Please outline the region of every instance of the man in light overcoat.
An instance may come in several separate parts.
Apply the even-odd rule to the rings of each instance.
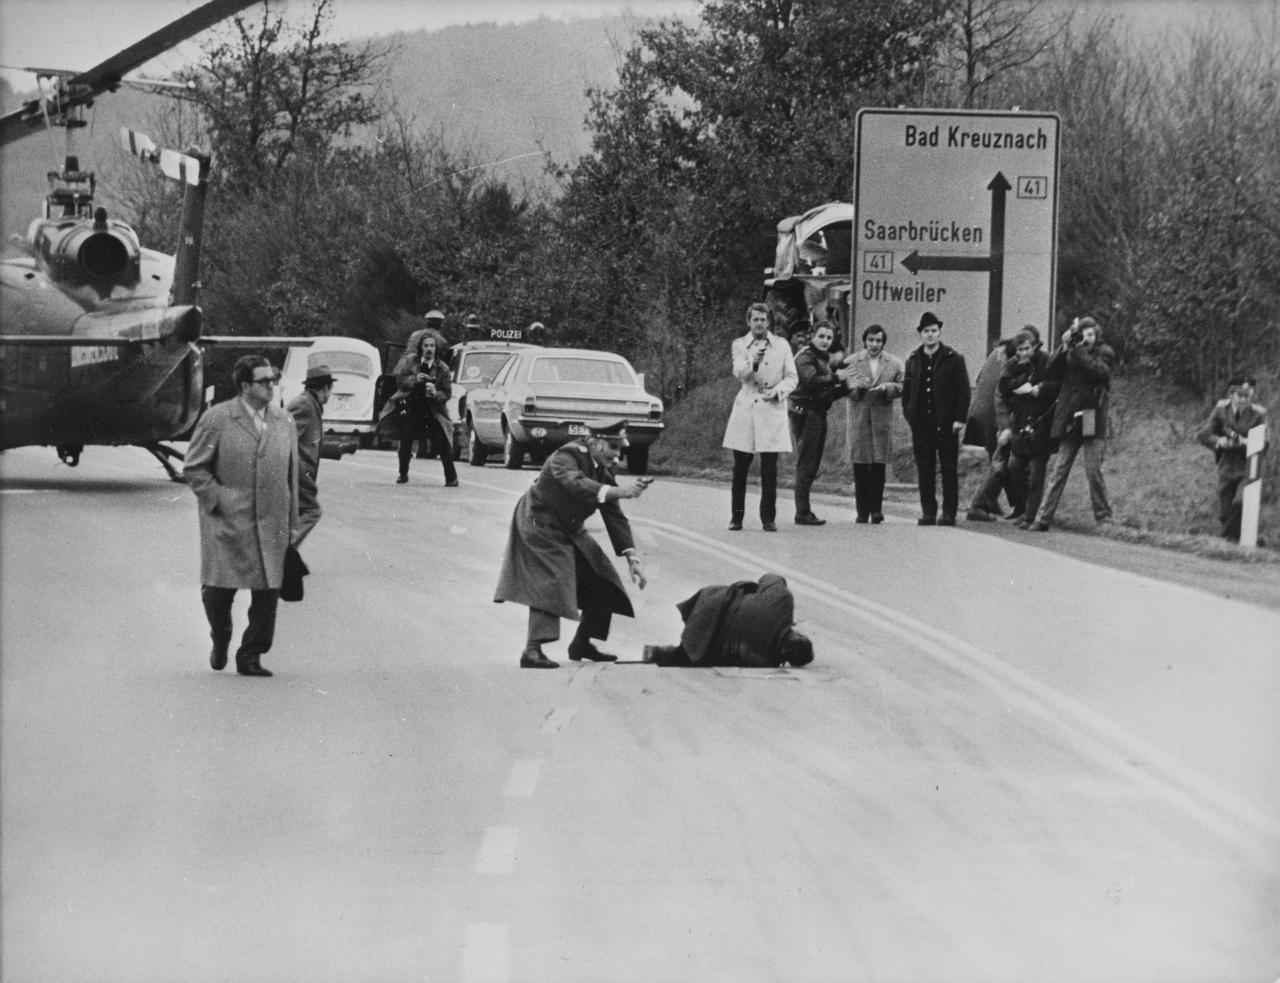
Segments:
[[[775,532],[778,453],[790,453],[792,448],[786,398],[798,385],[798,377],[792,350],[787,341],[771,333],[769,308],[761,303],[754,303],[747,310],[748,333],[734,340],[732,347],[733,374],[740,382],[723,439],[723,446],[733,451],[734,462],[731,497],[731,530],[741,530],[744,517],[747,476],[754,455],[759,453],[761,488],[760,517],[765,531]]]
[[[296,432],[292,417],[271,398],[279,375],[264,356],[248,354],[237,361],[233,375],[240,395],[210,408],[197,423],[185,458],[184,475],[197,500],[200,532],[202,597],[213,643],[210,664],[217,671],[226,665],[232,634],[232,604],[237,588],[252,591],[249,621],[236,654],[237,672],[247,676],[272,676],[259,662],[272,645],[286,550],[298,536],[298,462]]]
[[[856,523],[883,523],[883,498],[886,479],[886,466],[892,451],[892,403],[901,396],[905,368],[902,359],[884,351],[888,334],[882,326],[874,324],[863,330],[863,347],[838,374],[847,380],[852,404],[852,458],[855,487]]]

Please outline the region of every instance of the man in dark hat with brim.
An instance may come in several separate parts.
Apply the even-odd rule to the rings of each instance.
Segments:
[[[635,617],[629,597],[609,558],[584,527],[584,521],[599,510],[616,556],[626,556],[631,579],[642,590],[647,582],[627,519],[620,507],[620,499],[639,498],[652,479],[640,478],[626,488],[618,486],[613,472],[627,444],[624,421],[616,418],[590,427],[589,437],[566,444],[550,455],[534,482],[515,507],[494,601],[519,603],[530,607],[527,640],[520,661],[521,668],[555,668],[559,665],[544,654],[541,645],[560,639],[560,618],[580,621],[568,651],[570,660],[615,661],[616,656],[600,652],[591,639],[607,640],[613,614]]]
[[[290,402],[287,409],[294,418],[298,442],[299,480],[299,532],[294,546],[299,545],[320,520],[322,513],[318,500],[317,480],[323,440],[323,409],[332,394],[334,382],[329,366],[321,364],[308,366],[303,392]]]
[[[955,526],[959,499],[958,467],[960,436],[967,421],[971,393],[968,370],[963,355],[941,342],[942,321],[931,312],[924,312],[917,329],[922,344],[906,359],[902,395],[903,412],[911,429],[921,508],[920,526]],[[937,483],[940,470],[942,491],[942,515],[938,515]]]

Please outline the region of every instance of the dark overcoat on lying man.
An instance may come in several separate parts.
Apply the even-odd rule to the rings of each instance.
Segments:
[[[784,578],[776,574],[764,574],[758,582],[746,581],[706,587],[676,606],[684,622],[680,644],[676,646],[650,646],[646,648],[645,660],[668,666],[717,666],[778,667],[785,663],[800,666],[813,660],[812,647],[809,639],[794,629],[794,598]]]

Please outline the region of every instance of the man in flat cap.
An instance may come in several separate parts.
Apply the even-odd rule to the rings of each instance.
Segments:
[[[299,508],[299,531],[294,546],[298,546],[320,520],[322,513],[318,500],[317,482],[323,439],[323,409],[332,395],[334,380],[329,365],[308,365],[303,391],[289,403],[287,409],[294,419],[298,442],[299,482],[298,486]]]
[[[640,478],[626,488],[618,486],[613,472],[627,443],[624,422],[618,418],[591,427],[588,439],[568,443],[549,456],[533,485],[516,504],[494,599],[498,603],[509,601],[529,606],[527,641],[519,663],[522,668],[553,669],[559,665],[544,654],[541,645],[560,639],[560,618],[581,621],[568,650],[570,660],[615,661],[616,656],[600,652],[591,639],[607,639],[613,613],[635,617],[631,602],[610,560],[582,524],[598,510],[603,518],[615,555],[626,556],[631,580],[642,590],[647,582],[620,499],[639,498],[652,479]]]

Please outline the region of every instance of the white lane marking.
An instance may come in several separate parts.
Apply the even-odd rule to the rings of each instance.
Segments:
[[[506,983],[509,979],[508,950],[508,926],[504,923],[485,923],[473,922],[466,925],[463,959],[463,983]]]
[[[1108,718],[973,645],[910,616],[789,567],[770,562],[768,568],[784,576],[793,589],[860,618],[937,658],[941,663],[974,679],[1004,700],[1054,725],[1080,751],[1125,780],[1141,780],[1189,815],[1241,846],[1272,855],[1280,841],[1280,826],[1254,804],[1226,790],[1206,776],[1112,722]],[[732,559],[755,576],[763,558],[680,527],[644,518],[647,523],[683,545],[717,557]],[[1138,773],[1127,761],[1143,761],[1149,768]]]
[[[494,826],[486,829],[478,854],[475,873],[483,875],[505,875],[511,873],[515,865],[519,835],[518,827],[510,826]]]
[[[515,761],[503,790],[504,797],[513,798],[522,798],[531,797],[536,790],[540,777],[541,770],[544,763],[542,759],[523,759]]]
[[[544,719],[538,730],[542,733],[558,733],[566,728],[576,714],[577,707],[559,707],[552,710]]]

